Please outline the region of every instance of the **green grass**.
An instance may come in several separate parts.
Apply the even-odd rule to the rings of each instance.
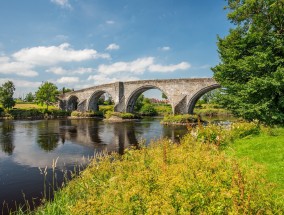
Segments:
[[[220,107],[219,105],[215,104],[203,104],[200,106],[196,106],[194,109],[194,114],[200,115],[203,116],[221,116],[223,115],[228,116],[226,115],[231,115],[231,112],[225,109]]]
[[[165,115],[162,121],[161,122],[166,124],[169,123],[169,124],[174,123],[172,124],[176,123],[180,123],[184,124],[189,123],[197,123],[198,121],[198,116],[194,115],[187,114],[184,114],[180,115]]]
[[[267,178],[271,181],[280,185],[281,188],[284,189],[284,128],[277,128],[273,129],[269,129],[265,132],[261,132],[261,134],[257,136],[250,137],[243,139],[237,139],[234,143],[230,144],[226,151],[240,158],[246,158],[250,161],[256,162],[265,166],[267,170]]]

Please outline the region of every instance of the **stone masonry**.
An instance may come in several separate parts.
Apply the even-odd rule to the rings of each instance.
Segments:
[[[158,89],[165,93],[171,105],[174,114],[178,114],[193,113],[194,106],[199,98],[206,93],[221,86],[212,78],[189,78],[187,79],[179,79],[157,80],[144,80],[124,82],[119,82],[101,85],[79,90],[60,95],[59,107],[64,110],[77,110],[79,111],[98,110],[98,100],[102,94],[107,93],[111,96],[115,103],[114,111],[119,112],[133,112],[135,102],[140,94],[150,89]]]

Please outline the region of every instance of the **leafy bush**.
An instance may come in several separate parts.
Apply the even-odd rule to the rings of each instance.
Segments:
[[[84,112],[76,111],[72,111],[71,114],[72,117],[102,117],[103,115],[103,113],[99,111],[94,111]]]
[[[156,110],[152,104],[149,104],[147,103],[143,105],[140,110],[139,113],[140,114],[144,116],[156,116],[158,114]]]
[[[32,109],[12,109],[7,112],[14,118],[17,119],[23,119],[28,118],[39,119],[47,117],[65,117],[70,115],[70,112],[61,110],[53,109],[52,110],[40,109],[30,108]]]
[[[109,111],[113,112],[114,110],[114,105],[100,105],[99,107],[99,111],[103,113],[104,114]]]
[[[259,134],[261,130],[260,125],[258,122],[254,121],[255,122],[251,122],[233,123],[232,125],[232,129],[231,127],[232,132],[232,136],[236,138],[242,138],[253,135],[257,135]]]
[[[133,119],[137,118],[137,116],[131,113],[127,113],[113,112],[108,112],[108,115],[109,117],[114,116],[124,119]]]
[[[242,122],[240,123],[234,123],[229,127],[225,128],[222,126],[214,124],[210,124],[206,126],[204,126],[200,125],[195,128],[191,128],[191,135],[195,137],[195,141],[196,140],[203,143],[212,144],[219,146],[223,146],[231,142],[236,139],[243,138],[254,135],[258,135],[260,133],[261,129],[259,124],[255,122]]]
[[[189,123],[197,123],[199,118],[198,116],[194,115],[186,114],[182,114],[184,115],[167,115],[163,117],[165,118],[161,121],[164,123],[186,123],[184,124]]]
[[[159,115],[163,115],[161,116],[168,115],[172,114],[172,109],[171,105],[163,104],[157,104],[159,105],[154,105],[154,107],[156,111],[158,114]]]

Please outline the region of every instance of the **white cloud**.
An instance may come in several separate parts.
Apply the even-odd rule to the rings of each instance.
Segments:
[[[115,22],[112,20],[107,20],[106,23],[110,25],[114,24]]]
[[[37,76],[38,74],[37,72],[33,70],[33,66],[27,63],[23,62],[14,62],[10,60],[10,58],[3,56],[4,57],[0,57],[0,74],[13,74],[21,76],[32,77]]]
[[[48,72],[53,73],[57,75],[63,75],[68,73],[69,72],[61,67],[53,67],[45,71]]]
[[[117,62],[113,64],[109,65],[100,65],[98,69],[99,73],[108,74],[114,74],[120,72],[128,72],[136,74],[142,74],[146,71],[149,66],[153,64],[154,60],[154,58],[152,57],[149,57],[145,58],[138,58],[138,59],[131,62]]]
[[[121,47],[120,46],[114,43],[111,44],[110,43],[106,49],[107,50],[117,50]]]
[[[110,77],[109,75],[102,74],[98,74],[96,75],[92,75],[88,77],[88,81],[94,81],[95,86],[96,85],[99,85],[108,83],[112,83],[120,81],[130,81],[139,80],[139,78],[134,76],[129,76],[125,75],[125,76],[114,77]]]
[[[54,65],[61,62],[79,62],[87,60],[95,59],[100,58],[107,58],[111,57],[107,54],[101,54],[96,51],[97,50],[91,49],[75,50],[71,48],[70,49],[70,44],[66,43],[64,43],[58,46],[51,46],[47,47],[45,46],[41,46],[23,49],[13,54],[13,57],[18,61],[23,62],[27,62],[31,64],[39,66],[43,66]]]
[[[169,65],[165,66],[157,64],[152,65],[149,67],[149,71],[152,72],[159,72],[163,73],[172,72],[179,70],[185,70],[190,68],[192,66],[189,63],[185,62],[181,62],[181,63],[173,65]]]
[[[76,83],[80,81],[79,78],[80,77],[63,77],[59,79],[56,81],[56,82],[60,84],[65,84]]]
[[[165,46],[159,49],[163,50],[161,51],[169,51],[171,48],[169,46]]]
[[[0,79],[0,84],[2,84],[10,80],[11,81],[14,83],[16,89],[19,88],[27,88],[25,87],[35,88],[39,87],[42,83],[43,82],[34,82],[23,80],[17,79],[4,78]]]
[[[72,8],[68,0],[51,0],[51,2],[60,6],[63,8],[65,8],[72,9]]]
[[[155,64],[154,62],[154,58],[152,57],[148,57],[144,58],[139,58],[136,60],[129,62],[117,62],[113,64],[109,65],[100,65],[98,68],[98,72],[102,74],[110,75],[118,73],[126,72],[134,74],[142,74],[147,71],[154,72],[160,72],[164,73],[169,72],[173,72],[179,70],[185,70],[190,68],[191,66],[190,64],[186,62],[182,62],[178,64],[170,65],[165,65]]]
[[[48,72],[53,73],[57,75],[74,74],[80,74],[80,75],[93,72],[95,70],[92,68],[79,68],[72,70],[67,70],[61,67],[53,67],[45,71]]]

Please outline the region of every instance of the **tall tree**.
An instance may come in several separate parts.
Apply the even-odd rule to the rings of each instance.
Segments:
[[[214,77],[224,88],[221,98],[221,103],[235,114],[249,120],[257,119],[267,124],[284,124],[284,26],[284,0],[228,0],[228,6],[225,8],[229,9],[228,18],[236,27],[230,30],[229,34],[223,38],[218,37],[218,49],[221,62],[212,69],[214,73]]]
[[[37,92],[35,93],[36,97],[36,101],[40,104],[43,105],[44,103],[47,107],[46,109],[48,110],[48,107],[58,101],[58,94],[59,94],[57,86],[50,82],[44,82],[39,88]]]
[[[34,100],[34,95],[30,92],[26,95],[25,100],[27,102],[33,102]]]
[[[0,88],[0,102],[4,108],[8,109],[12,108],[15,104],[15,102],[13,98],[14,93],[15,89],[15,87],[12,81],[6,81]]]

